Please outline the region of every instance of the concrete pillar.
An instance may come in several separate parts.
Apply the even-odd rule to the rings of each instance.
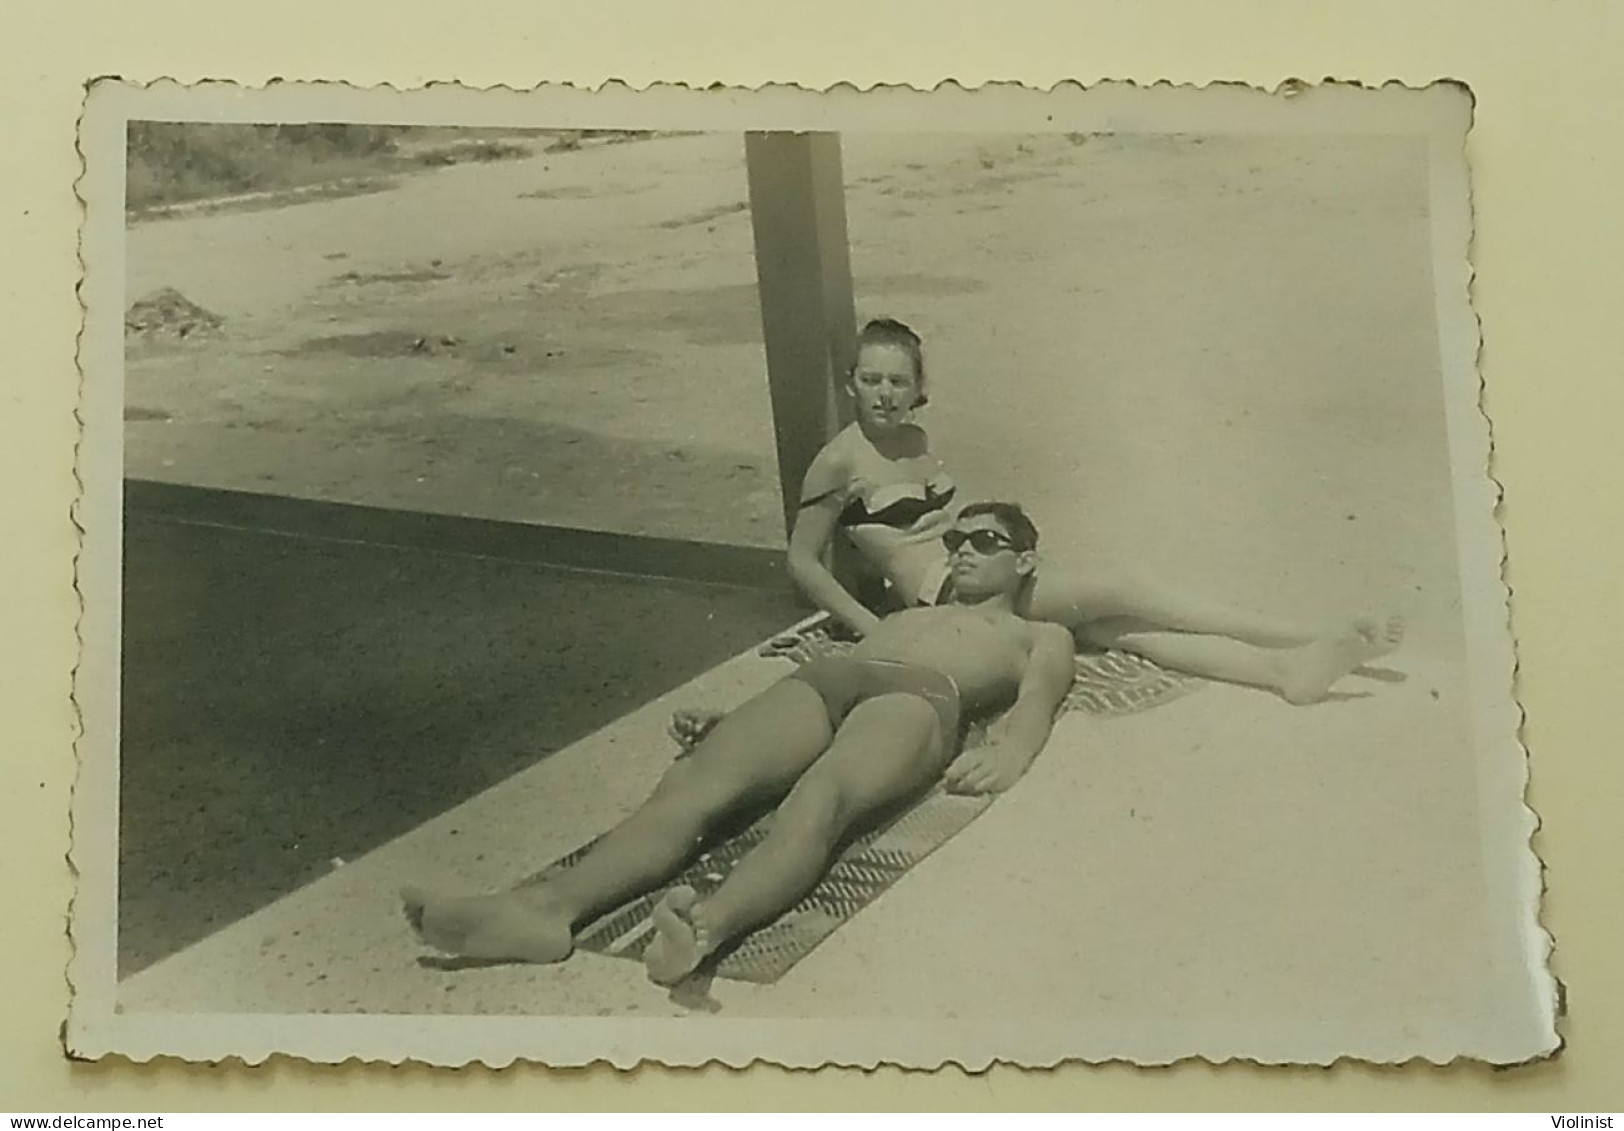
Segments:
[[[849,369],[856,330],[839,134],[774,132],[746,134],[746,155],[761,309],[786,530],[793,525],[805,471],[819,448],[845,423],[835,385]]]

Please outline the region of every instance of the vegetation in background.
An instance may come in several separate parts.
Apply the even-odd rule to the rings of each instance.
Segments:
[[[170,205],[349,182],[353,191],[371,191],[388,186],[388,178],[402,173],[475,161],[493,161],[529,157],[533,150],[527,139],[538,138],[549,154],[578,150],[585,141],[618,142],[653,136],[649,131],[577,130],[469,129],[335,123],[287,124],[181,123],[138,121],[128,127],[126,203],[129,210],[140,213]]]
[[[397,153],[400,131],[395,127],[348,124],[277,125],[196,123],[131,122],[128,132],[126,206],[138,210],[168,204],[299,186],[377,173],[380,158],[389,159]]]

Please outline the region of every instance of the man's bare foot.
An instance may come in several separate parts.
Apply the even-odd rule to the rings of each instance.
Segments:
[[[675,985],[694,971],[714,948],[708,934],[693,918],[698,896],[694,888],[681,884],[669,890],[654,907],[651,916],[656,935],[644,952],[643,959],[651,980],[662,985]]]
[[[1282,674],[1279,692],[1288,701],[1298,706],[1322,701],[1335,683],[1361,665],[1392,651],[1402,642],[1405,626],[1402,618],[1395,616],[1384,619],[1369,616],[1359,618],[1342,630],[1302,646],[1284,651],[1281,656]]]
[[[427,945],[453,955],[486,960],[555,963],[567,958],[574,949],[570,923],[566,915],[550,905],[539,892],[515,893],[470,897],[439,897],[410,886],[400,891],[407,920]]]

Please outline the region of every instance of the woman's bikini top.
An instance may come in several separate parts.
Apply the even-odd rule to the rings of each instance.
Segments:
[[[847,500],[838,514],[837,521],[843,527],[882,526],[901,532],[913,530],[928,520],[937,519],[947,511],[956,493],[956,486],[945,473],[939,472],[926,482],[906,482],[885,484],[869,488],[866,497],[858,490]],[[844,494],[850,487],[844,486],[801,501],[802,509]]]
[[[946,510],[956,494],[956,487],[945,474],[938,474],[928,482],[888,484],[874,488],[865,498],[858,494],[850,498],[839,513],[838,522],[845,527],[883,525],[898,530],[909,530],[919,525],[922,521]]]
[[[836,518],[862,556],[880,571],[907,604],[934,600],[945,578],[947,558],[939,536],[954,522],[955,514],[952,504],[957,487],[940,468],[927,481],[888,483],[875,486],[859,480],[802,501],[802,508],[837,499],[845,499]]]

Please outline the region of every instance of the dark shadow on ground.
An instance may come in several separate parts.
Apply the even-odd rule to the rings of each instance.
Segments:
[[[658,579],[573,573],[537,564],[187,524],[132,511],[126,521],[119,937],[121,977],[135,972],[420,824],[771,635],[801,615],[786,592]]]

